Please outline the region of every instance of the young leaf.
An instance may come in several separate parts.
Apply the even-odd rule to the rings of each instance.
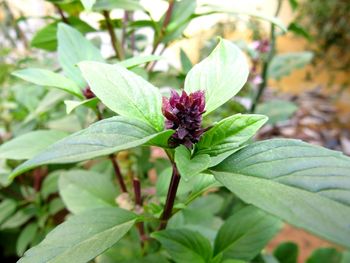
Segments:
[[[50,145],[54,143],[67,136],[68,134],[65,132],[54,130],[35,130],[37,131],[32,131],[14,138],[11,140],[6,142],[0,146],[0,158],[6,159],[21,160],[29,159],[33,157]]]
[[[118,242],[130,229],[134,225],[136,216],[131,212],[117,208],[97,208],[81,214],[70,217],[67,221],[57,227],[47,235],[45,239],[38,245],[32,248],[25,253],[23,258],[18,261],[19,263],[64,262],[88,262]]]
[[[232,150],[239,147],[248,140],[255,135],[258,130],[262,127],[267,120],[267,117],[263,115],[247,115],[237,114],[230,117],[224,119],[219,122],[206,132],[204,134],[200,140],[196,145],[196,152],[203,154],[205,153],[216,156]]]
[[[169,253],[175,262],[188,262],[205,263],[210,262],[212,255],[212,249],[209,241],[198,232],[185,229],[170,229],[158,232],[152,233],[152,237],[158,240],[162,245]]]
[[[298,258],[298,254],[299,250],[297,244],[296,244],[292,242],[285,242],[280,244],[279,244],[277,248],[275,249],[273,253],[274,257],[278,260],[279,263],[297,263]]]
[[[214,249],[214,256],[223,253],[224,258],[230,258],[250,261],[261,251],[275,234],[280,230],[281,226],[280,220],[252,206],[247,206],[234,214],[229,218],[226,221],[220,229],[215,240]]]
[[[163,130],[164,124],[164,118],[161,112],[161,96],[159,90],[141,77],[119,65],[110,65],[102,63],[87,61],[79,63],[79,67],[93,92],[106,106],[120,115],[134,119],[137,119],[149,124],[157,130]]]
[[[59,189],[60,195],[69,211],[76,214],[99,207],[110,207],[115,206],[115,199],[117,195],[117,191],[111,177],[105,174],[91,171],[77,170],[72,170],[61,174],[59,181]]]
[[[83,100],[83,101],[65,100],[64,102],[66,106],[66,110],[67,114],[69,114],[73,111],[80,106],[84,105],[85,106],[96,109],[96,106],[99,101],[98,98],[90,98],[92,99]]]
[[[35,223],[30,223],[32,224],[28,224],[21,232],[17,240],[16,247],[16,249],[17,255],[22,256],[25,251],[34,238],[37,232],[38,228],[37,224]]]
[[[73,28],[63,23],[59,23],[58,28],[57,36],[58,40],[58,55],[59,61],[63,69],[64,74],[68,77],[76,82],[80,87],[85,88],[86,84],[82,77],[80,72],[77,67],[77,63],[86,60],[98,61],[103,62],[104,60],[101,55],[99,49],[97,48],[83,36],[80,32]]]
[[[119,65],[121,65],[126,68],[131,69],[142,64],[153,61],[162,59],[163,57],[155,55],[147,55],[149,56],[144,56],[134,57],[124,60],[120,62],[119,61]]]
[[[191,93],[198,90],[205,90],[206,106],[206,114],[211,112],[223,104],[239,92],[247,80],[248,74],[249,73],[247,61],[242,51],[228,40],[221,39],[218,45],[208,57],[193,67],[187,75],[185,82],[185,91]]]
[[[36,68],[29,68],[27,69],[19,70],[12,73],[15,76],[32,83],[36,84],[40,86],[44,86],[56,88],[63,90],[71,94],[80,98],[83,98],[82,93],[79,87],[75,82],[67,78],[62,75],[48,70]]]
[[[181,50],[180,48],[180,58],[182,69],[182,71],[186,74],[190,71],[193,66],[192,62],[191,61],[187,55],[182,48]]]
[[[161,136],[169,135],[165,137],[167,140],[173,131],[165,131],[158,133],[151,127],[140,121],[119,116],[108,118],[93,124],[87,128],[71,135],[55,143],[39,154],[17,167],[10,176],[12,179],[18,175],[37,166],[55,163],[69,163],[92,159],[93,158],[110,154],[115,152],[132,148],[146,143],[152,139],[156,140],[157,136]]]
[[[350,218],[350,158],[345,156],[338,152],[315,146],[297,140],[279,139],[254,143],[233,154],[216,167],[212,168],[216,179],[245,202],[256,206],[287,221],[295,226],[303,228],[332,241],[348,247],[350,246],[350,230],[347,218]]]
[[[196,155],[191,158],[191,153],[185,146],[181,145],[175,149],[175,162],[177,166],[177,168],[182,178],[183,177],[186,181],[188,180],[192,177],[207,169],[209,166],[211,160],[209,155],[205,154],[200,154]]]

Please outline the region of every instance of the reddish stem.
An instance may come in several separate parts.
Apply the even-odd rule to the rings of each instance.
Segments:
[[[133,185],[135,197],[136,210],[141,209],[142,205],[141,189],[141,185],[139,179],[134,177],[133,180]],[[147,239],[145,233],[144,226],[144,222],[140,222],[136,224],[140,237],[140,239],[141,247],[144,248],[144,241]]]
[[[120,188],[122,192],[127,193],[127,189],[122,176],[119,166],[114,156],[115,155],[110,155],[109,158],[111,160],[115,173],[117,180],[119,184]]]

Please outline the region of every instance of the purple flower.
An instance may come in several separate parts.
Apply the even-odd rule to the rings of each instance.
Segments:
[[[185,145],[188,149],[192,148],[193,144],[198,142],[201,136],[205,130],[201,128],[202,120],[202,115],[205,111],[204,112],[205,104],[205,100],[204,91],[197,91],[188,95],[185,91],[182,91],[181,97],[177,92],[172,90],[170,99],[168,99],[163,97],[163,103],[162,110],[163,114],[166,118],[165,125],[167,129],[172,129],[176,131],[169,140],[169,146],[175,147],[181,144]]]
[[[251,46],[253,46],[251,47],[260,53],[266,53],[270,51],[270,45],[269,40],[265,39],[262,40],[254,41]]]
[[[83,91],[83,94],[86,99],[90,99],[96,97],[94,93],[92,91],[88,85]]]

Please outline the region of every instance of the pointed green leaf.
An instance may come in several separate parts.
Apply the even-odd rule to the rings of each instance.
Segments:
[[[50,145],[67,136],[68,134],[65,132],[54,130],[35,130],[37,131],[32,131],[14,138],[11,140],[6,142],[0,146],[0,158],[6,159],[21,160],[29,159],[33,157]]]
[[[96,109],[96,106],[99,101],[98,98],[90,98],[92,99],[83,100],[83,101],[65,100],[64,102],[66,106],[66,110],[67,114],[69,114],[77,108],[83,105],[93,109]]]
[[[149,124],[159,131],[163,130],[164,122],[164,118],[161,112],[161,96],[159,90],[141,77],[121,66],[116,64],[110,65],[96,62],[87,61],[79,63],[79,66],[92,91],[107,107],[119,114],[126,117],[137,119]]]
[[[210,242],[204,237],[200,233],[186,229],[171,229],[158,232],[152,233],[152,237],[158,240],[162,245],[169,253],[175,262],[187,262],[206,263],[210,261],[212,254],[212,250]]]
[[[122,9],[128,11],[144,10],[143,6],[140,4],[138,0],[117,0],[119,1],[113,0],[97,0],[95,5],[93,6],[93,10],[96,11],[110,10],[117,9]]]
[[[30,223],[32,224],[28,224],[21,232],[17,240],[16,247],[16,249],[17,255],[22,256],[25,251],[34,238],[37,232],[38,228],[37,224],[35,223]]]
[[[206,132],[204,134],[200,140],[196,145],[196,151],[203,154],[205,153],[216,156],[232,150],[239,147],[256,134],[258,130],[262,127],[267,120],[267,117],[263,115],[249,114],[237,114],[230,117],[224,119],[219,122]]]
[[[182,48],[181,50],[180,48],[180,59],[181,63],[182,71],[187,74],[191,69],[193,66],[192,62],[191,61],[187,55]]]
[[[15,76],[32,83],[36,84],[40,86],[44,86],[56,88],[63,90],[71,94],[80,98],[83,98],[81,91],[79,87],[75,82],[67,78],[62,75],[48,70],[36,68],[29,68],[27,69],[19,70],[12,73]]]
[[[117,117],[108,118],[93,124],[87,128],[71,135],[55,143],[40,153],[36,156],[17,167],[9,177],[12,178],[39,165],[58,163],[69,163],[92,159],[93,158],[110,154],[115,152],[132,148],[146,143],[152,139],[155,139],[159,136],[170,135],[169,131],[165,131],[158,133],[150,126],[140,121],[120,116],[115,116]]]
[[[118,242],[130,229],[134,225],[136,216],[131,212],[117,208],[97,208],[81,214],[70,217],[67,221],[57,227],[47,235],[45,239],[38,245],[32,248],[25,253],[23,258],[18,261],[20,263],[41,263],[48,262],[52,263],[69,262],[74,262],[78,263],[88,262]]]
[[[280,220],[270,215],[259,209],[252,206],[248,206],[235,213],[229,218],[228,218],[220,229],[215,240],[214,249],[214,256],[223,253],[224,258],[230,258],[251,261],[263,249],[274,235],[278,233],[282,225]]]
[[[177,168],[182,178],[183,177],[186,181],[188,180],[192,177],[207,169],[208,168],[211,161],[210,156],[206,154],[199,154],[192,157],[191,158],[191,153],[185,146],[181,145],[175,149],[175,162],[177,166]]]
[[[149,56],[144,56],[134,57],[124,60],[120,62],[119,61],[119,65],[121,65],[126,68],[130,69],[145,63],[157,60],[163,59],[163,57],[155,55],[147,55]]]
[[[115,199],[118,193],[111,177],[108,175],[91,171],[77,170],[72,170],[61,174],[59,181],[59,192],[68,210],[75,214],[101,207],[109,207],[116,206]]]
[[[17,205],[16,201],[15,201],[11,199],[4,199],[0,204],[0,224],[1,224],[10,216],[16,211]]]
[[[216,179],[245,202],[256,206],[287,221],[292,224],[310,231],[315,234],[347,247],[350,247],[350,228],[349,224],[350,212],[350,158],[345,156],[338,152],[332,151],[318,146],[314,146],[297,140],[275,139],[254,143],[233,154],[213,169]]]
[[[91,9],[95,3],[97,1],[95,0],[81,0],[82,3],[86,11],[87,9],[88,11],[91,10]]]
[[[58,28],[57,36],[58,40],[58,55],[59,61],[63,69],[64,74],[68,77],[76,82],[80,87],[85,88],[86,84],[82,77],[77,65],[80,61],[87,60],[98,61],[103,62],[104,60],[101,55],[99,49],[90,42],[78,31],[72,27],[63,23],[59,23]]]
[[[206,106],[206,114],[211,112],[223,104],[239,92],[247,80],[249,71],[248,63],[242,51],[228,40],[221,39],[218,45],[208,57],[193,67],[187,75],[185,82],[185,92],[193,92],[199,90],[205,90]]]

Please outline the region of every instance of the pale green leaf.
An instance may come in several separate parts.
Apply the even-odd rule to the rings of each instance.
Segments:
[[[83,98],[81,91],[79,87],[75,82],[67,78],[62,75],[48,70],[36,68],[29,68],[27,69],[19,70],[12,73],[15,76],[32,83],[42,86],[57,88],[63,90],[80,98]]]
[[[58,26],[57,39],[58,37],[58,55],[59,61],[63,69],[64,74],[68,77],[76,82],[80,87],[85,88],[86,84],[82,77],[77,65],[80,61],[87,60],[98,61],[103,62],[104,60],[101,55],[99,49],[90,42],[78,31],[72,27],[61,22]]]
[[[77,170],[72,170],[61,174],[59,181],[59,192],[68,210],[75,214],[96,208],[103,207],[109,207],[116,206],[115,199],[118,193],[111,177],[108,175],[91,171]]]
[[[145,56],[133,57],[119,62],[119,65],[121,65],[126,68],[130,69],[145,63],[154,61],[158,60],[163,59],[163,57],[155,55],[147,55],[149,56]]]
[[[183,177],[186,181],[188,180],[192,177],[197,175],[208,168],[211,160],[209,155],[205,154],[198,154],[192,157],[191,158],[191,153],[185,146],[181,145],[175,149],[175,162],[178,170],[182,178]]]
[[[169,253],[175,262],[187,262],[206,263],[210,261],[212,254],[212,250],[210,242],[198,232],[187,229],[170,229],[152,233],[152,237],[158,240],[162,245]]]
[[[260,103],[257,105],[256,110],[257,113],[265,115],[269,117],[268,124],[274,125],[280,122],[286,121],[289,118],[295,113],[298,108],[298,106],[292,102],[284,100],[272,100],[266,102]]]
[[[109,10],[118,9],[122,9],[128,11],[133,11],[142,10],[144,9],[142,5],[136,0],[97,0],[95,5],[93,6],[93,10],[98,11]]]
[[[45,239],[38,245],[32,248],[25,253],[23,258],[18,261],[20,263],[43,263],[47,262],[54,263],[72,262],[77,263],[81,263],[88,262],[115,244],[128,232],[135,222],[135,215],[128,211],[117,208],[97,208],[81,214],[70,217],[67,221],[57,227],[47,235]]]
[[[17,205],[16,201],[15,201],[11,199],[4,199],[0,204],[0,224],[5,221],[5,220],[15,212]]]
[[[91,9],[95,3],[97,1],[95,0],[81,0],[82,3],[86,11],[87,9],[88,11],[91,10]]]
[[[65,132],[54,130],[35,130],[37,131],[32,131],[14,138],[11,140],[6,142],[0,146],[0,158],[7,159],[20,160],[29,159],[33,157],[50,145],[63,138],[69,135]]]
[[[228,218],[220,229],[215,240],[214,249],[214,254],[217,255],[223,253],[224,258],[231,258],[249,261],[253,259],[267,244],[274,235],[277,234],[281,227],[281,222],[276,218],[253,206],[248,206],[235,213],[229,218]]]
[[[247,80],[249,69],[247,61],[242,51],[228,40],[221,39],[218,45],[208,57],[193,67],[187,75],[185,82],[185,91],[191,93],[200,90],[205,90],[206,107],[205,109],[207,114],[211,112],[223,104],[239,92]]]
[[[255,143],[246,147],[232,155],[213,169],[216,179],[245,202],[256,206],[287,221],[292,224],[310,231],[315,234],[346,247],[350,247],[350,228],[349,224],[350,212],[350,158],[343,155],[339,152],[332,151],[318,146],[314,146],[297,140],[275,139]]]
[[[249,114],[237,114],[230,117],[224,119],[219,122],[211,128],[206,132],[204,134],[196,145],[196,151],[199,153],[204,154],[204,153],[216,156],[235,149],[239,147],[247,141],[256,134],[258,130],[262,127],[267,120],[267,117],[263,115]]]
[[[116,64],[110,65],[96,62],[87,61],[79,63],[79,66],[92,91],[108,108],[123,116],[140,120],[149,124],[159,131],[164,129],[164,118],[161,112],[161,106],[162,100],[159,90],[141,77],[121,66]]]
[[[290,75],[294,70],[299,69],[304,67],[312,61],[313,57],[313,53],[308,51],[303,51],[305,52],[292,52],[280,54],[274,56],[269,66],[268,71],[268,75],[269,77],[274,79],[279,80],[284,77]]]
[[[99,100],[96,98],[90,98],[92,99],[83,100],[83,101],[65,100],[64,102],[66,106],[66,110],[67,114],[69,114],[73,111],[80,106],[84,105],[85,106],[92,108],[96,108],[96,106]]]
[[[35,223],[30,223],[32,224],[28,224],[21,232],[17,240],[16,247],[16,249],[17,255],[22,256],[23,254],[34,238],[37,232],[38,228],[37,224]]]
[[[165,134],[170,135],[169,131],[165,131],[158,133],[150,126],[140,121],[120,116],[115,116],[117,117],[108,118],[93,124],[87,128],[71,135],[55,143],[36,156],[17,167],[9,177],[12,178],[39,165],[58,163],[69,163],[82,161],[110,154],[115,152],[132,148],[146,143],[149,141]]]

